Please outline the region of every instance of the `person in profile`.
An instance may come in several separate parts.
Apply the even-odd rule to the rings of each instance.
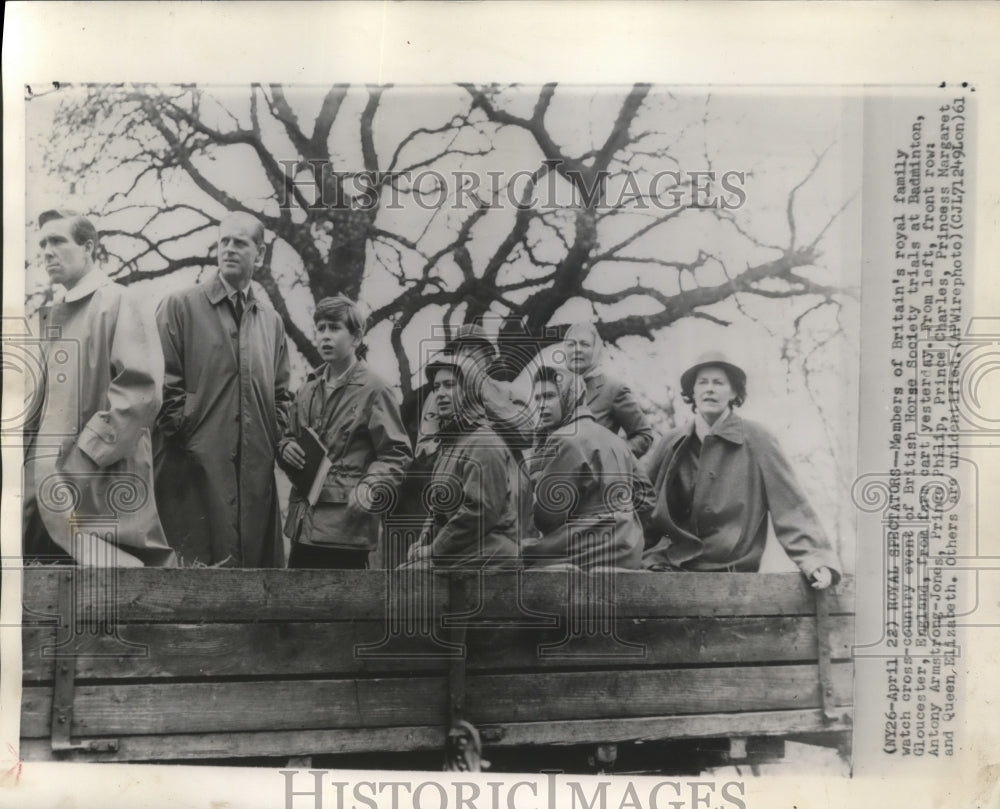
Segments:
[[[367,569],[370,553],[376,549],[381,531],[381,509],[396,499],[397,491],[413,455],[391,388],[365,363],[364,320],[357,303],[341,295],[320,300],[314,312],[316,347],[324,363],[309,374],[306,384],[297,392],[286,433],[278,445],[278,465],[292,475],[306,468],[307,456],[303,443],[312,439],[330,462],[321,467],[327,471],[311,504],[307,485],[317,485],[315,480],[296,483],[291,494],[285,532],[291,541],[289,568]]]
[[[623,434],[630,450],[638,459],[647,452],[654,439],[653,430],[631,390],[620,381],[607,374],[601,366],[603,343],[594,324],[586,322],[571,325],[564,336],[563,345],[565,368],[581,376],[586,384],[586,403],[597,423],[616,434]]]
[[[825,589],[840,579],[838,559],[776,439],[761,425],[739,416],[736,410],[747,399],[746,372],[720,352],[708,352],[681,375],[681,396],[694,409],[694,422],[663,436],[646,458],[646,470],[653,485],[655,503],[647,528],[644,567],[655,570],[758,572],[767,539],[768,516],[781,545],[815,589]]]
[[[426,498],[429,514],[420,538],[410,546],[404,567],[469,568],[519,568],[520,564],[517,530],[518,518],[516,503],[517,464],[508,445],[490,424],[481,396],[474,357],[444,354],[426,367],[427,378],[432,385],[437,412],[437,448],[432,476]]]
[[[156,497],[168,539],[185,564],[255,568],[283,567],[284,557],[274,466],[277,443],[285,432],[291,400],[285,331],[281,318],[250,284],[254,271],[263,265],[265,250],[263,224],[255,217],[243,212],[226,215],[219,224],[218,271],[209,281],[168,295],[161,302],[156,312],[166,369],[162,408],[156,423]]]
[[[96,264],[98,234],[90,219],[68,210],[46,210],[39,217],[41,251],[50,280],[66,291],[61,301],[40,312],[42,376],[33,414],[25,429],[27,439],[24,496],[24,549],[26,559],[98,567],[172,566],[177,561],[165,538],[154,501],[150,429],[160,405],[163,365],[155,328],[131,292],[108,277]]]
[[[534,523],[539,536],[522,540],[522,553],[526,566],[572,566],[585,571],[603,568],[640,569],[644,540],[640,516],[651,504],[651,487],[623,439],[598,424],[584,402],[586,390],[583,380],[574,373],[545,366],[535,374],[533,394],[538,413],[538,436],[530,467],[534,496]]]

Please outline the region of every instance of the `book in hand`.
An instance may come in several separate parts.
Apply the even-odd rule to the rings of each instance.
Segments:
[[[316,431],[309,427],[305,427],[297,436],[297,440],[305,455],[305,461],[302,468],[290,471],[288,477],[299,493],[304,494],[310,506],[314,506],[317,502],[328,472],[333,464],[327,454],[327,450]]]

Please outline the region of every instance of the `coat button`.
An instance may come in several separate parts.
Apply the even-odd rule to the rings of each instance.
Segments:
[[[704,509],[705,513],[711,513],[712,511],[711,507],[710,506],[706,506]]]
[[[717,474],[715,471],[711,471],[708,473],[708,477],[713,480],[717,478]]]

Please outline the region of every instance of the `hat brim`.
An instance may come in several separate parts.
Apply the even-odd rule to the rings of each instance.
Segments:
[[[445,345],[442,352],[455,354],[461,346],[478,345],[487,351],[491,357],[495,357],[495,350],[493,344],[486,338],[475,336],[464,336],[454,338]]]
[[[694,365],[685,371],[681,377],[681,387],[682,391],[693,390],[694,382],[697,375],[700,370],[707,367],[720,367],[724,369],[732,382],[741,387],[745,387],[747,378],[746,374],[743,369],[729,362],[721,360],[708,360]]]

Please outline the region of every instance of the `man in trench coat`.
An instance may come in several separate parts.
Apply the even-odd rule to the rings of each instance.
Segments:
[[[66,289],[63,301],[41,311],[41,373],[34,400],[37,405],[25,428],[27,441],[24,489],[25,555],[29,558],[104,567],[174,564],[176,558],[165,540],[154,502],[150,429],[160,405],[163,365],[152,318],[144,316],[134,296],[124,287],[115,283],[94,264],[98,234],[90,220],[73,212],[50,210],[39,216],[41,249],[49,278]]]
[[[167,296],[158,307],[157,318],[166,366],[163,405],[157,421],[156,496],[167,537],[185,565],[199,563],[239,567],[279,567],[285,564],[274,468],[276,446],[287,426],[291,401],[286,340],[282,320],[269,304],[258,298],[250,282],[254,270],[262,266],[265,252],[263,225],[254,216],[236,212],[220,222],[218,248],[219,271],[211,280]]]

